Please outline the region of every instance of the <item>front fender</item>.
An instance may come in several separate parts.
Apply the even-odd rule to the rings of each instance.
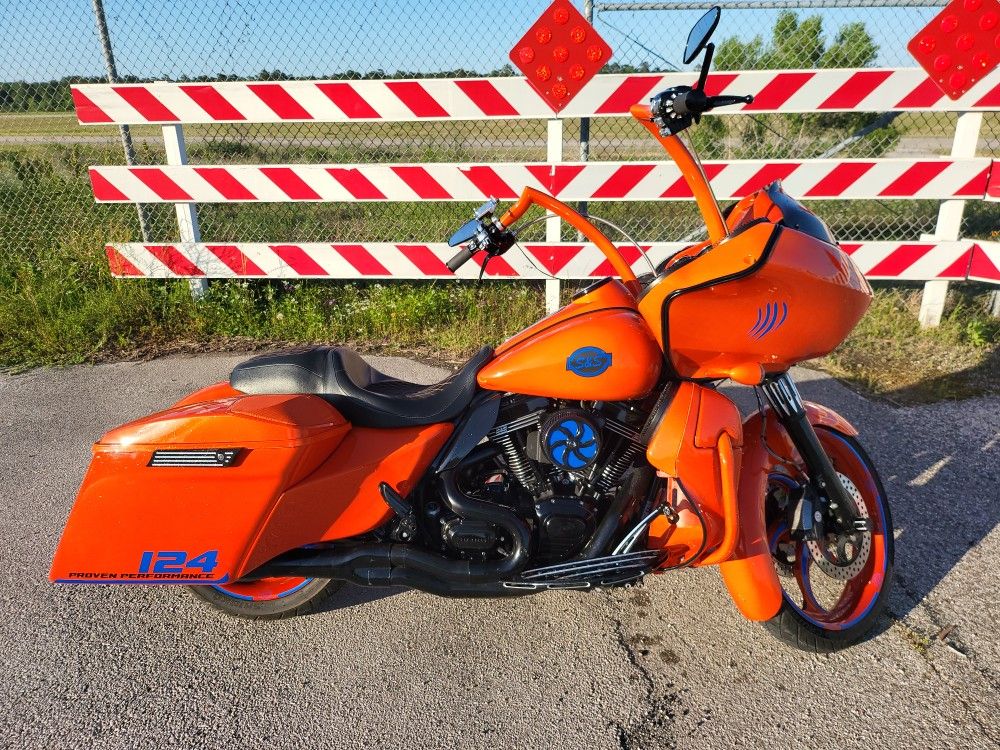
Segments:
[[[782,599],[782,589],[772,561],[766,531],[764,507],[768,476],[776,471],[788,472],[789,467],[799,464],[799,458],[786,432],[770,409],[752,414],[743,423],[744,447],[738,495],[740,532],[734,552],[730,559],[720,564],[720,573],[737,607],[750,620],[768,620],[778,613]],[[827,427],[855,437],[858,431],[843,417],[829,408],[805,401],[807,417],[812,425]]]

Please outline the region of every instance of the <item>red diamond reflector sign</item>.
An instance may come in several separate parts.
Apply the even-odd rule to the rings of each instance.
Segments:
[[[957,99],[991,71],[1000,63],[1000,0],[953,0],[909,41],[907,48],[924,70],[951,99]]]
[[[522,72],[533,87],[555,112],[561,111],[611,58],[612,49],[577,9],[567,0],[555,0],[541,15],[510,52],[510,61]]]

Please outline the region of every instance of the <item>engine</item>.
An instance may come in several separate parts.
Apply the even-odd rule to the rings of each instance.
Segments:
[[[645,452],[639,438],[646,411],[633,403],[611,402],[563,402],[539,397],[509,396],[504,399],[496,426],[463,464],[461,489],[476,497],[508,506],[524,517],[534,530],[537,562],[549,563],[567,559],[580,551],[593,534],[602,515],[628,471]],[[497,529],[489,525],[454,517],[438,519],[443,545],[464,557],[490,557],[504,542]]]

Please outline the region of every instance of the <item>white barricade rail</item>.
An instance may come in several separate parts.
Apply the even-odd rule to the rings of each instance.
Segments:
[[[546,119],[556,116],[523,77],[498,78],[387,80],[115,84],[82,84],[71,87],[80,123],[153,124],[244,122],[345,122],[371,120],[398,121],[445,119],[476,120],[500,118]],[[924,111],[995,111],[1000,105],[1000,76],[995,72],[980,81],[958,101],[949,100],[920,68],[894,69],[717,72],[710,75],[705,90],[711,94],[754,94],[754,103],[726,108],[726,113],[768,113]],[[694,73],[598,75],[557,116],[564,119],[627,115],[631,104],[643,103],[659,90],[676,85],[691,85]]]
[[[90,170],[95,197],[100,202],[168,203],[415,201],[483,201],[492,198],[515,200],[525,185],[540,189],[564,201],[681,200],[693,198],[681,172],[672,162],[589,162],[574,164],[522,163],[494,164],[427,164],[291,165],[208,167],[184,166],[150,167],[95,167]],[[704,167],[718,199],[739,198],[780,178],[788,194],[804,199],[983,199],[991,167],[991,159],[933,160],[897,159],[865,160],[797,160],[705,162]]]
[[[189,278],[320,278],[360,279],[476,278],[480,271],[481,257],[452,273],[444,264],[456,251],[443,243],[187,243],[161,244],[126,243],[107,246],[109,262],[115,275],[124,277]],[[949,242],[885,242],[841,243],[867,278],[905,280],[964,280],[980,245],[972,241]],[[579,278],[602,277],[613,273],[600,250],[588,243],[524,243],[520,245],[524,254],[514,251],[490,261],[484,276],[492,278]],[[685,243],[654,243],[641,245],[651,262],[656,263],[683,248]],[[640,274],[651,270],[632,245],[618,245],[625,257]],[[995,262],[1000,260],[1000,243],[984,243],[998,246],[988,251]]]
[[[288,243],[201,243],[195,204],[231,202],[481,201],[492,197],[513,200],[526,185],[542,189],[566,201],[686,200],[692,195],[672,162],[563,162],[562,120],[584,117],[623,117],[630,106],[669,86],[691,83],[692,73],[599,75],[556,116],[523,78],[182,83],[84,84],[71,87],[79,121],[86,124],[162,124],[168,165],[152,167],[95,166],[89,171],[96,200],[103,202],[175,203],[181,241],[112,244],[106,249],[113,274],[123,277],[186,278],[472,278],[480,272],[473,263],[453,275],[443,264],[453,251],[442,243]],[[950,157],[862,159],[755,160],[706,162],[705,169],[719,198],[738,198],[779,178],[791,195],[805,200],[928,199],[943,201],[935,235],[888,242],[841,242],[869,278],[927,281],[922,321],[934,324],[939,318],[948,281],[970,279],[1000,283],[1000,243],[961,239],[959,233],[965,200],[1000,200],[1000,174],[991,158],[975,158],[983,112],[1000,111],[1000,70],[992,72],[958,101],[947,99],[920,68],[840,70],[716,72],[709,77],[708,93],[754,94],[754,102],[712,114],[922,111],[961,112]],[[548,119],[546,163],[265,165],[198,166],[188,164],[182,129],[185,123],[237,123],[482,120],[502,118]],[[594,246],[559,242],[559,222],[549,219],[545,243],[524,243],[525,255],[512,252],[491,262],[486,275],[493,278],[548,278],[548,307],[558,303],[558,280],[605,276],[610,270]],[[648,243],[649,255],[655,263],[682,247],[683,243]],[[626,255],[639,273],[649,269],[633,247]]]

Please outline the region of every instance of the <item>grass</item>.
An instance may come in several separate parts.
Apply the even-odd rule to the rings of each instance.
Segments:
[[[542,315],[542,294],[538,284],[485,283],[481,287],[447,283],[351,284],[318,281],[305,283],[214,281],[206,300],[196,304],[191,299],[186,282],[122,281],[111,278],[102,249],[106,242],[136,240],[137,223],[133,206],[96,206],[84,176],[87,164],[100,162],[106,151],[95,146],[0,149],[0,282],[0,367],[20,369],[42,365],[64,365],[126,357],[147,357],[179,349],[264,346],[269,343],[339,341],[373,349],[421,352],[448,359],[498,341]],[[360,209],[333,203],[312,211],[282,210],[280,206],[260,205],[245,213],[228,206],[207,207],[202,216],[202,230],[215,239],[264,240],[297,240],[307,231],[318,237],[356,241],[377,239],[383,231],[405,241],[405,225],[441,235],[468,217],[469,206],[415,204],[400,208],[369,204]],[[153,212],[155,236],[168,239],[176,231],[171,206],[157,206]],[[395,227],[386,220],[398,214]]]
[[[494,121],[301,123],[232,123],[189,125],[184,128],[192,160],[253,163],[319,161],[355,162],[420,160],[453,161],[546,160],[546,122],[541,119],[510,119],[501,125]],[[849,135],[852,127],[831,129],[821,137],[812,131],[797,139],[787,132],[781,115],[733,115],[705,120],[711,126],[697,138],[704,158],[801,158],[817,155]],[[891,129],[877,132],[840,156],[880,156],[900,138],[921,143],[926,151],[928,138],[935,153],[948,154],[954,131],[955,113],[905,113],[894,119]],[[110,145],[117,143],[118,131],[114,125],[79,125],[73,112],[59,113],[0,113],[0,138],[47,137],[67,143],[104,137]],[[597,160],[663,159],[662,150],[639,124],[626,117],[597,117],[590,119],[591,158]],[[576,160],[579,152],[579,126],[576,120],[566,120],[563,149],[567,161]],[[136,125],[130,127],[134,139],[160,152],[160,126]],[[986,113],[983,138],[989,140],[996,128],[998,115]],[[107,163],[120,163],[120,154]]]
[[[102,250],[105,242],[137,240],[134,207],[94,204],[85,175],[87,164],[118,162],[115,148],[81,144],[0,149],[0,367],[16,369],[154,356],[178,350],[243,349],[298,343],[338,342],[371,351],[409,353],[455,362],[484,344],[496,344],[543,315],[543,292],[540,283],[488,281],[479,286],[463,283],[423,282],[382,283],[214,281],[205,301],[193,303],[186,283],[111,279]],[[880,289],[869,314],[836,353],[814,363],[862,390],[903,404],[1000,392],[1000,324],[984,312],[985,291],[958,284],[941,328],[925,331],[916,324],[918,290]],[[256,205],[200,207],[201,229],[212,241],[420,241],[445,235],[469,215],[470,205],[439,203],[334,205],[316,206]],[[883,227],[876,237],[918,236],[937,215],[934,202],[850,203],[830,201],[822,206],[836,232],[848,237],[859,224]],[[671,239],[698,225],[696,215],[688,203],[594,204],[595,212],[631,229],[640,240]],[[996,212],[990,204],[970,204],[968,228],[983,234],[996,225]],[[153,206],[155,239],[168,240],[177,231],[171,206]]]
[[[192,301],[186,283],[111,279],[103,256],[90,248],[99,247],[103,225],[42,257],[0,262],[0,367],[19,369],[43,365],[64,365],[210,349],[247,349],[305,343],[343,343],[374,352],[404,354],[455,362],[485,344],[496,344],[542,316],[544,293],[539,283],[493,281],[479,285],[445,282],[408,282],[382,283],[214,281],[204,301]],[[901,405],[1000,393],[1000,320],[986,314],[986,292],[965,287],[953,293],[941,327],[922,330],[917,322],[919,290],[879,289],[869,313],[839,350],[813,364],[867,393]]]
[[[33,112],[29,113],[0,113],[0,136],[62,136],[66,137],[85,136],[107,136],[111,139],[117,137],[117,128],[97,125],[82,125],[78,123],[75,112]],[[141,128],[142,134],[151,135],[155,134],[159,129],[154,126],[145,126]],[[135,128],[133,132],[141,129]]]
[[[1000,320],[988,314],[989,292],[974,285],[954,286],[949,296],[949,303],[939,328],[922,329],[917,321],[920,299],[919,289],[882,288],[878,290],[871,308],[847,340],[834,352],[814,364],[864,392],[900,404],[926,403],[941,400],[1000,394]]]
[[[111,279],[103,257],[66,246],[42,262],[2,263],[0,276],[0,367],[22,369],[44,365],[66,365],[126,358],[145,358],[173,352],[212,349],[247,349],[298,343],[344,343],[370,351],[419,355],[452,362],[486,344],[495,344],[543,315],[543,292],[537,283],[486,282],[480,286],[450,282],[347,283],[321,282],[214,281],[203,301],[193,302],[186,283]]]

